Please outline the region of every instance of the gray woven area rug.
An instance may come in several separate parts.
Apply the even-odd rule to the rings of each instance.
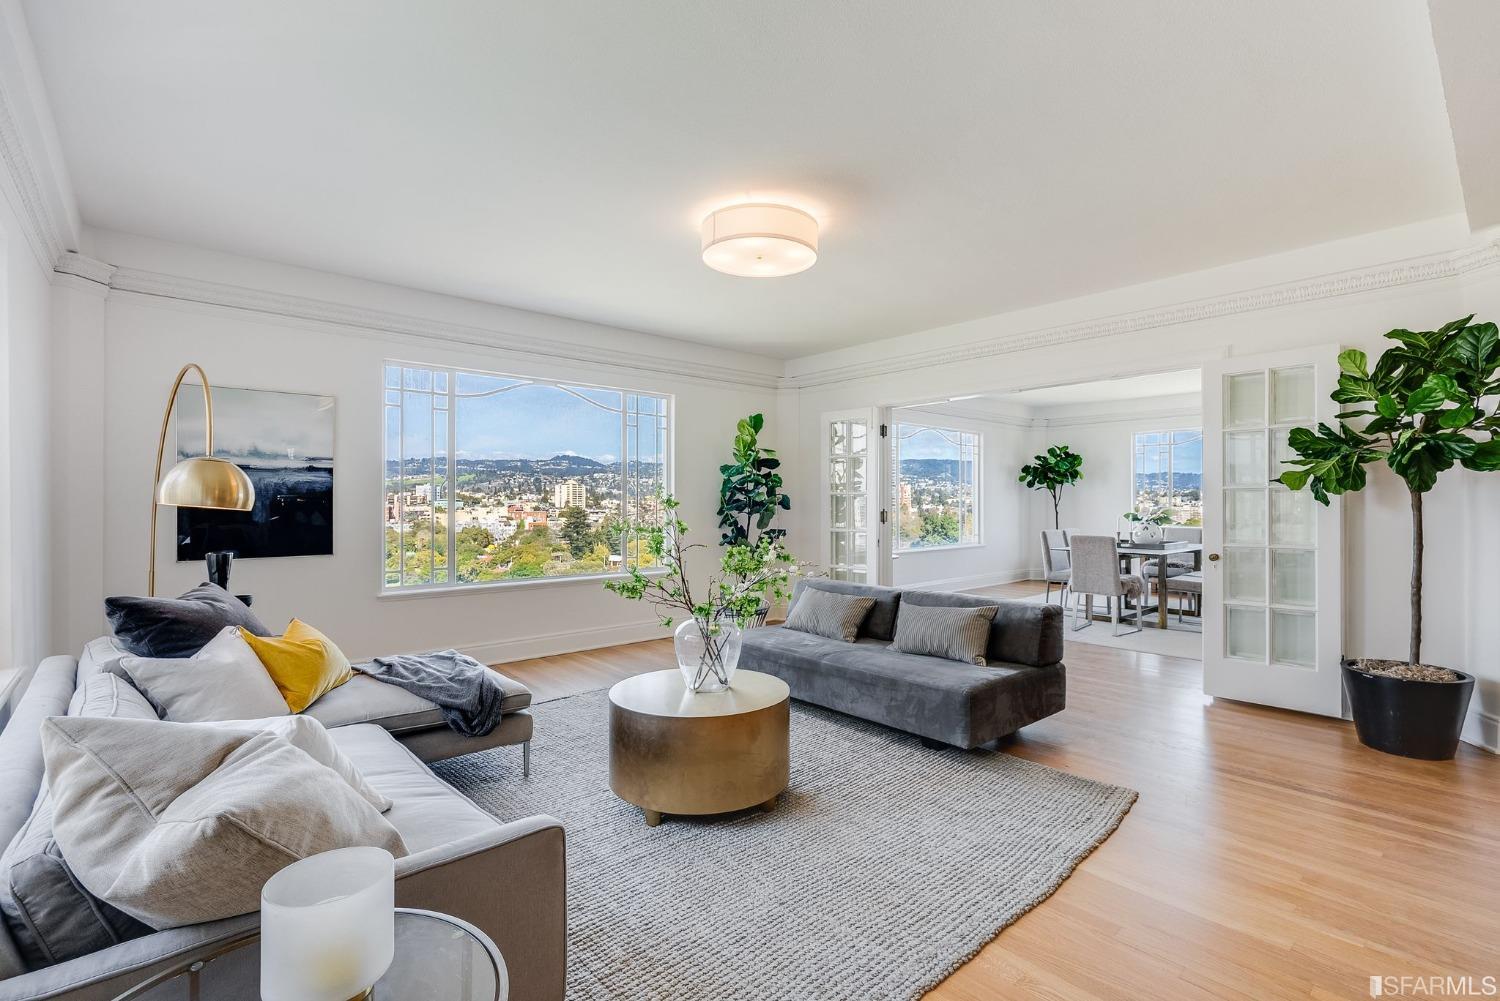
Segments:
[[[542,812],[562,819],[568,836],[569,1001],[628,999],[690,1001],[875,1001],[915,998],[943,979],[1009,924],[1050,895],[1085,856],[1114,830],[1137,797],[1132,790],[1077,777],[1002,753],[926,749],[914,737],[796,702],[792,705],[792,782],[777,808],[698,820],[667,818],[657,829],[645,826],[640,810],[617,799],[608,789],[608,697],[602,690],[537,705],[532,778],[520,779],[513,749],[483,752],[435,765],[436,772],[502,821]]]

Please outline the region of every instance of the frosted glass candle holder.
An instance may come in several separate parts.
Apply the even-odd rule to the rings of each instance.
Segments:
[[[381,848],[357,847],[326,852],[301,860],[279,871],[263,886],[261,913],[261,1001],[346,1001],[362,997],[388,969],[394,956],[394,857]]]

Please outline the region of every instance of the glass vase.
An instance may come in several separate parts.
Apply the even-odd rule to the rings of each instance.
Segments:
[[[729,688],[739,658],[741,646],[741,631],[736,623],[727,619],[706,619],[695,617],[682,621],[675,630],[674,637],[675,653],[685,686],[691,692],[720,692]]]

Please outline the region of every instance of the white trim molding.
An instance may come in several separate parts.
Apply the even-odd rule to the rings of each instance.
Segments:
[[[591,627],[459,646],[459,651],[482,663],[491,665],[654,640],[670,639],[671,635],[658,621],[624,625]]]
[[[64,162],[22,8],[19,2],[0,3],[0,169],[0,192],[10,204],[41,267],[49,270],[63,252],[77,248],[80,228],[76,204]]]
[[[1034,571],[1026,568],[974,575],[903,582],[895,587],[902,589],[928,588],[951,591],[968,590],[1030,580]]]
[[[934,349],[916,362],[910,354],[812,369],[789,376],[786,381],[790,387],[807,388],[911,371],[915,367],[926,368],[964,364],[1007,354],[1134,333],[1171,326],[1462,277],[1481,270],[1500,267],[1500,238],[1480,245],[1442,253],[1190,301],[1151,309],[1122,313],[1079,322],[1010,333],[946,349]]]
[[[54,270],[108,286],[110,294],[129,294],[175,302],[254,312],[289,320],[336,328],[342,333],[475,346],[543,360],[556,360],[651,373],[669,372],[695,381],[773,389],[780,385],[781,377],[772,372],[761,372],[682,357],[606,348],[513,334],[504,330],[445,321],[333,301],[112,265],[73,253],[62,256]],[[700,346],[683,341],[684,352]]]
[[[1461,740],[1491,753],[1500,754],[1500,717],[1483,711],[1475,706],[1467,714],[1461,734]]]

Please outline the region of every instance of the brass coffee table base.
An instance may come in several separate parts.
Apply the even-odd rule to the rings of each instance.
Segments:
[[[748,670],[737,673],[728,692],[693,694],[685,691],[678,671],[664,671],[623,680],[610,691],[610,788],[622,799],[643,809],[647,826],[656,827],[664,815],[711,815],[758,807],[770,811],[789,782],[789,691],[784,681]]]

